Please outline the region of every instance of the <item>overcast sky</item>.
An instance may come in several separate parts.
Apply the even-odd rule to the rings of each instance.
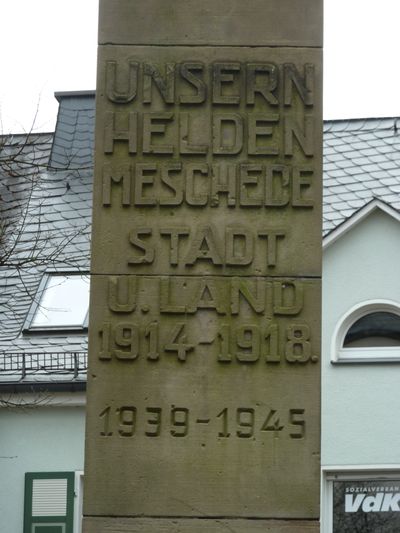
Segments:
[[[95,89],[97,25],[97,0],[0,0],[0,48],[1,52],[0,109],[3,132],[17,132],[29,129],[34,119],[37,107],[39,111],[35,124],[37,131],[53,131],[58,107],[54,95],[55,91],[90,90]],[[400,116],[400,91],[399,40],[400,0],[325,0],[324,119],[387,116]]]

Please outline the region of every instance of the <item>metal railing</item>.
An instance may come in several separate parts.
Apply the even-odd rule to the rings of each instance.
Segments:
[[[2,375],[18,375],[23,379],[29,375],[54,375],[73,374],[74,378],[87,371],[87,352],[56,352],[46,353],[42,352],[32,353],[10,352],[0,354],[0,380]]]

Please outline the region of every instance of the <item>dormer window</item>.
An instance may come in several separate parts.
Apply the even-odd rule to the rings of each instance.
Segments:
[[[84,330],[87,326],[87,320],[89,301],[89,276],[85,275],[72,273],[62,274],[46,274],[43,278],[34,301],[29,312],[24,328],[28,332],[39,331],[70,330]]]
[[[400,361],[400,307],[395,302],[387,301],[368,301],[349,311],[337,328],[333,339],[332,354],[332,362],[383,362]]]

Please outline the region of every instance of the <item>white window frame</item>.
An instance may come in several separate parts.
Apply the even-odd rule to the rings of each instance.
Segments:
[[[395,465],[358,465],[336,466],[323,467],[321,471],[321,533],[333,533],[333,481],[363,481],[383,479],[388,480],[400,480],[400,464]]]
[[[82,533],[83,502],[84,478],[84,471],[75,471],[75,495],[73,525],[73,529],[74,533]]]
[[[362,362],[369,363],[400,362],[400,346],[351,347],[343,347],[345,337],[348,331],[353,324],[362,317],[375,312],[385,312],[392,313],[400,317],[400,304],[392,300],[376,299],[378,300],[370,300],[359,303],[351,308],[342,318],[336,326],[332,337],[331,352],[331,363],[358,363]]]
[[[87,330],[88,326],[88,309],[85,318],[81,324],[55,325],[33,325],[34,318],[41,301],[43,295],[46,290],[47,285],[52,276],[89,276],[89,272],[65,271],[49,271],[44,273],[40,282],[34,299],[28,313],[23,326],[23,332],[27,333],[38,332],[76,331],[83,332]]]

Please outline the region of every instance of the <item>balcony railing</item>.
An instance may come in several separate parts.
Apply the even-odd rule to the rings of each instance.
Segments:
[[[5,378],[12,376],[23,379],[29,376],[42,376],[49,375],[54,376],[67,374],[72,375],[75,380],[81,374],[85,374],[87,370],[87,352],[78,352],[26,353],[15,352],[15,353],[8,352],[6,353],[0,353],[0,381]]]

